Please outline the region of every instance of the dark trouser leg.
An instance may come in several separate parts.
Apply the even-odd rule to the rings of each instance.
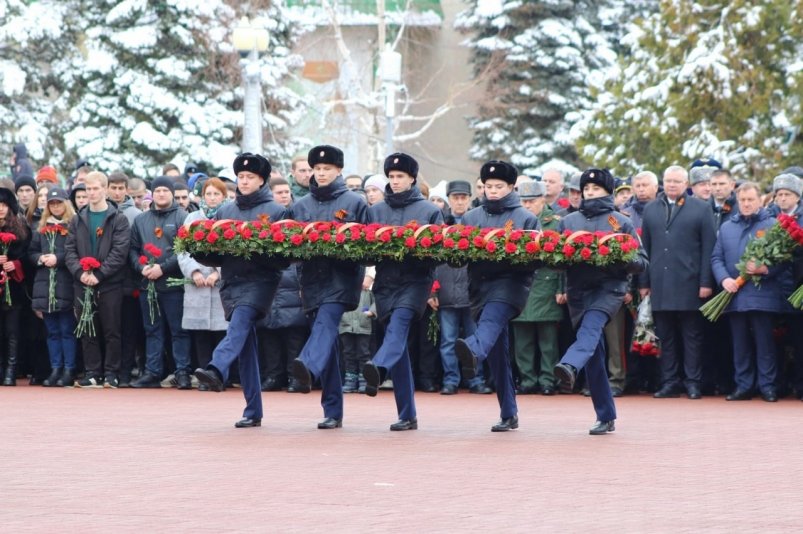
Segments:
[[[766,312],[748,312],[750,324],[752,329],[756,347],[757,379],[757,384],[761,393],[766,394],[771,391],[775,391],[777,387],[777,365],[776,348],[773,333],[773,324],[774,314]]]
[[[248,418],[257,418],[261,419],[263,416],[263,410],[261,394],[261,386],[258,359],[258,355],[256,333],[256,329],[252,320],[239,357],[239,374],[245,400],[246,400],[246,406],[243,412],[243,417]]]
[[[670,387],[674,389],[679,389],[681,385],[681,381],[678,349],[683,337],[678,334],[679,323],[678,312],[653,312],[655,323],[656,334],[659,338],[661,343],[661,356],[659,360],[659,364],[661,372],[661,388]]]
[[[104,363],[105,374],[117,376],[120,372],[122,344],[121,337],[121,320],[122,288],[120,287],[101,293],[98,299],[97,313],[102,316],[103,335],[105,343],[105,365]]]
[[[251,331],[254,327],[259,312],[254,308],[249,306],[239,306],[234,309],[225,337],[214,350],[212,359],[208,366],[214,368],[220,372],[224,383],[227,381],[230,367],[243,351]]]
[[[193,330],[190,331],[194,342],[198,367],[202,368],[206,368],[211,361],[213,352],[218,343],[225,337],[225,331]]]
[[[388,370],[394,385],[394,394],[400,419],[411,419],[416,417],[416,412],[414,398],[414,385],[410,358],[407,348],[407,342],[410,328],[415,316],[415,311],[407,308],[397,308],[392,313],[384,334],[383,342],[372,360],[375,365]]]
[[[514,307],[502,302],[488,302],[482,309],[476,331],[469,337],[465,341],[478,360],[478,364],[485,360],[496,343],[503,330],[507,332],[508,323],[516,315],[516,311]]]
[[[345,305],[338,303],[324,303],[317,309],[310,336],[301,352],[299,359],[305,364],[312,375],[320,378],[322,389],[321,405],[324,411],[324,416],[339,419],[343,418],[343,395],[339,364],[339,338],[338,329],[340,321],[345,310]]]
[[[517,414],[517,407],[509,354],[509,334],[507,322],[497,338],[488,356],[488,361],[491,368],[497,396],[500,407],[500,416],[502,419],[511,417]],[[497,304],[492,302],[490,305]]]
[[[344,358],[346,373],[358,374],[360,371],[358,348],[358,335],[351,333],[343,333],[339,335],[340,348]]]
[[[272,378],[278,380],[285,373],[286,363],[283,358],[284,354],[284,344],[281,335],[284,329],[272,329],[257,327],[258,348],[260,361],[260,368],[263,375],[262,379]]]
[[[191,343],[190,333],[182,327],[183,307],[183,292],[176,292],[172,291],[159,294],[160,313],[165,320],[170,332],[172,353],[173,359],[177,373],[191,373],[191,367],[190,361]]]
[[[607,368],[609,372],[609,382],[612,387],[617,387],[624,390],[626,374],[625,350],[624,345],[625,313],[624,306],[622,306],[605,327],[605,335],[607,351]]]
[[[136,365],[136,356],[137,346],[145,339],[139,302],[134,296],[126,295],[122,298],[121,319],[121,381],[126,381],[131,377],[131,372]]]
[[[684,347],[684,360],[685,384],[687,388],[690,386],[701,386],[703,378],[703,316],[698,310],[690,311],[678,312]]]
[[[790,335],[794,350],[794,361],[795,377],[794,386],[798,397],[803,396],[803,313],[795,313],[787,316],[790,327]]]
[[[748,318],[748,312],[734,312],[729,314],[729,318],[733,337],[733,347],[734,379],[738,390],[752,391],[755,385],[755,367],[753,362],[755,353],[753,341],[749,330],[750,326],[750,322]]]
[[[597,420],[602,421],[610,421],[616,419],[616,411],[606,369],[606,360],[605,345],[600,338],[594,354],[585,367],[587,380]]]
[[[139,297],[141,314],[146,338],[146,371],[160,379],[163,378],[163,354],[165,347],[165,336],[164,321],[161,313],[155,313],[152,322],[150,313],[149,304],[147,300],[147,291],[142,291]]]
[[[437,384],[440,380],[442,376],[441,359],[439,347],[435,346],[428,336],[428,328],[430,318],[435,312],[428,308],[419,323],[417,331],[417,346],[419,347],[418,372],[418,377],[419,381],[427,381],[433,384]]]

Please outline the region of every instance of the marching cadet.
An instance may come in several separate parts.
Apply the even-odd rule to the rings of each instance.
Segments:
[[[487,358],[490,364],[501,411],[501,420],[490,429],[494,432],[503,432],[518,428],[517,406],[509,356],[508,322],[520,314],[526,303],[532,282],[534,269],[530,267],[522,268],[501,265],[490,262],[474,262],[469,264],[468,271],[470,280],[469,289],[472,306],[479,314],[477,329],[469,338],[456,340],[455,349],[462,368],[463,378],[470,379],[475,376],[479,365]],[[514,190],[518,172],[514,165],[501,161],[488,161],[481,169],[480,177],[484,185],[485,194],[479,206],[466,214],[463,221],[467,226],[536,230],[540,227],[537,217],[521,206],[519,196]]]
[[[317,256],[303,262],[301,269],[301,293],[304,310],[312,322],[310,335],[298,358],[293,361],[293,374],[299,385],[299,391],[309,393],[314,376],[320,378],[322,387],[321,403],[324,411],[324,420],[318,424],[318,429],[333,429],[342,427],[343,411],[343,395],[339,363],[339,323],[344,312],[355,309],[359,304],[365,268],[355,262],[341,261]],[[324,145],[315,147],[308,153],[308,162],[314,171],[309,183],[309,194],[301,198],[293,207],[293,218],[300,222],[329,221],[336,223],[366,223],[368,219],[368,205],[360,195],[348,189],[341,173],[344,165],[344,156],[341,150],[333,146]]]
[[[579,370],[585,367],[587,380],[597,418],[595,425],[589,430],[592,435],[604,434],[615,430],[616,411],[606,369],[606,354],[604,340],[604,327],[622,306],[628,283],[628,275],[643,272],[647,265],[647,257],[640,246],[638,256],[626,265],[599,267],[587,264],[578,264],[570,266],[567,271],[567,286],[568,304],[573,323],[577,331],[576,341],[570,347],[555,368],[555,376],[559,379],[561,391],[567,393],[572,391]],[[560,231],[569,230],[601,231],[626,233],[638,238],[634,228],[628,217],[615,211],[613,196],[615,181],[608,170],[588,169],[581,175],[580,184],[583,197],[579,211],[565,216],[560,223]]]
[[[385,334],[383,343],[374,356],[363,368],[367,395],[376,397],[379,385],[388,373],[393,382],[399,420],[390,426],[391,431],[415,430],[418,426],[414,397],[414,384],[407,342],[410,325],[423,316],[434,278],[434,265],[423,261],[407,262],[403,265],[389,260],[380,262],[376,266],[377,272],[373,287],[379,321],[385,325]],[[413,221],[423,224],[443,224],[442,211],[425,199],[416,185],[419,167],[417,161],[407,154],[395,153],[387,157],[384,163],[384,172],[388,179],[384,201],[370,206],[370,221],[390,225],[401,226]]]
[[[239,374],[246,403],[242,419],[235,423],[236,428],[260,427],[263,414],[257,344],[256,323],[270,311],[271,304],[280,280],[282,271],[288,264],[282,260],[270,260],[249,259],[233,256],[221,256],[213,258],[196,258],[200,262],[215,266],[221,266],[222,282],[220,293],[226,319],[229,323],[226,335],[216,348],[211,361],[206,368],[197,368],[194,373],[200,384],[205,384],[212,391],[221,392],[228,377],[229,367],[239,359]],[[234,160],[233,169],[237,177],[237,188],[235,201],[222,206],[215,215],[217,220],[231,219],[245,221],[253,221],[265,216],[271,221],[278,221],[286,218],[286,210],[274,201],[268,185],[271,169],[270,161],[258,154],[243,153]]]

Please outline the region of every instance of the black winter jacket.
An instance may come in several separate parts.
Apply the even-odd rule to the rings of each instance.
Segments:
[[[28,254],[30,263],[36,267],[32,296],[32,310],[48,313],[72,309],[74,305],[74,295],[73,278],[66,265],[66,246],[67,237],[60,232],[56,233],[54,241],[56,260],[56,280],[55,293],[56,301],[53,310],[49,309],[49,284],[51,268],[38,264],[41,255],[51,253],[48,236],[36,231],[32,236]],[[66,235],[67,225],[60,225]]]
[[[114,203],[108,202],[107,214],[102,226],[102,234],[97,237],[98,251],[96,258],[101,264],[100,268],[93,273],[97,278],[99,282],[96,290],[100,293],[120,287],[125,279],[131,233],[129,224],[125,216],[119,211]],[[80,290],[82,286],[79,281],[83,271],[79,262],[82,257],[92,256],[92,249],[89,234],[89,204],[81,209],[77,215],[70,222],[69,231],[65,245],[65,262],[76,283],[76,291]]]
[[[313,258],[303,262],[301,269],[302,300],[305,312],[313,311],[325,303],[344,303],[349,311],[354,309],[359,303],[365,269],[359,263],[340,261],[327,258]],[[361,196],[347,189],[344,179],[340,175],[336,180],[327,186],[319,187],[314,177],[310,181],[310,194],[303,197],[292,206],[293,219],[302,222],[326,221],[347,223],[352,222],[364,224],[368,222],[368,206]]]
[[[280,280],[270,309],[270,313],[259,322],[259,328],[276,329],[294,327],[303,327],[309,324],[303,311],[302,306],[300,276],[300,264],[293,264],[282,271]]]
[[[184,222],[188,214],[174,201],[171,206],[164,209],[155,209],[155,207],[136,216],[131,233],[131,244],[129,252],[129,266],[137,273],[139,289],[146,289],[149,281],[141,274],[145,266],[140,263],[140,257],[144,255],[150,260],[152,256],[146,253],[144,248],[146,244],[153,244],[161,250],[161,256],[154,261],[161,267],[163,275],[155,281],[155,286],[158,292],[183,292],[183,286],[173,287],[167,287],[167,279],[171,277],[182,277],[177,255],[173,252],[173,245],[178,230]]]

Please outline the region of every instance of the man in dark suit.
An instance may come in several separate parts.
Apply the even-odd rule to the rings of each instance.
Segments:
[[[703,300],[711,295],[714,282],[712,277],[710,261],[716,237],[716,233],[710,207],[703,201],[687,195],[688,172],[680,166],[670,166],[665,170],[663,179],[664,191],[657,199],[646,206],[643,213],[642,236],[644,247],[650,259],[649,268],[640,277],[640,291],[642,298],[650,294],[657,335],[661,341],[661,388],[654,394],[656,398],[678,397],[683,383],[690,399],[701,398],[703,325],[699,309]],[[681,340],[683,344],[682,359],[679,347]],[[683,374],[679,368],[683,361]]]

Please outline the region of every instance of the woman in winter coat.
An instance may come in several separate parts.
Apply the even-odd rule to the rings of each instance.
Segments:
[[[615,430],[616,411],[606,368],[606,353],[604,339],[604,327],[616,314],[623,304],[628,287],[628,275],[642,272],[647,267],[647,257],[640,246],[638,256],[627,265],[617,265],[603,268],[585,264],[572,265],[567,271],[567,292],[570,315],[577,332],[577,338],[555,368],[555,375],[563,392],[572,392],[579,369],[585,368],[587,381],[597,418],[596,422],[589,432],[593,435],[604,434]],[[580,186],[583,197],[579,210],[561,219],[560,231],[595,231],[626,233],[638,239],[635,229],[628,217],[615,211],[613,196],[615,183],[610,171],[597,169],[588,169],[581,175]]]
[[[517,406],[510,362],[508,325],[525,307],[533,278],[534,268],[516,268],[491,262],[475,262],[468,265],[470,299],[472,307],[479,315],[476,332],[465,339],[456,339],[455,350],[461,365],[463,377],[469,379],[473,378],[482,362],[487,359],[491,367],[500,410],[500,421],[491,427],[492,432],[504,432],[518,428]],[[489,161],[482,166],[480,174],[485,193],[479,207],[473,209],[464,216],[463,223],[471,227],[488,228],[503,228],[507,226],[517,230],[537,230],[540,226],[538,218],[522,206],[518,194],[514,191],[518,170],[511,164],[501,161]]]
[[[228,327],[220,297],[220,269],[200,264],[186,252],[178,256],[179,266],[184,277],[193,281],[185,285],[184,292],[182,327],[191,332],[198,366],[204,369],[210,363],[214,349],[223,338]],[[226,185],[219,178],[210,178],[203,183],[199,210],[189,214],[185,220],[187,226],[195,221],[213,219],[221,205],[227,201]],[[209,389],[206,384],[199,384],[198,390],[205,391]]]
[[[738,212],[721,225],[711,260],[714,277],[724,290],[735,294],[725,312],[730,320],[733,343],[736,390],[725,398],[730,401],[749,400],[757,387],[763,399],[769,402],[777,401],[776,381],[777,373],[775,344],[772,331],[774,314],[792,311],[785,298],[792,283],[789,263],[769,267],[749,261],[746,267],[747,275],[761,275],[761,284],[757,286],[749,281],[740,288],[736,281],[739,274],[736,267],[747,245],[755,236],[768,230],[775,222],[766,209],[761,207],[761,191],[757,183],[746,182],[737,189]]]
[[[52,188],[48,191],[46,205],[42,212],[39,226],[33,234],[28,253],[31,264],[36,266],[32,295],[32,308],[36,314],[44,319],[47,332],[47,347],[50,361],[51,373],[43,382],[44,386],[72,387],[75,376],[77,341],[74,334],[76,320],[73,306],[74,290],[73,278],[65,263],[65,243],[67,238],[69,222],[76,215],[66,192],[59,188]],[[50,298],[50,278],[55,271],[55,287],[52,302]]]
[[[23,304],[27,299],[25,294],[23,264],[30,238],[30,234],[25,219],[17,214],[19,209],[15,194],[6,188],[0,188],[0,232],[14,235],[14,239],[9,242],[7,254],[0,254],[0,279],[8,281],[0,285],[1,290],[0,297],[0,353],[6,357],[0,360],[0,367],[5,363],[4,386],[15,386],[18,361],[20,329],[20,316]],[[9,296],[5,291],[11,291]]]

